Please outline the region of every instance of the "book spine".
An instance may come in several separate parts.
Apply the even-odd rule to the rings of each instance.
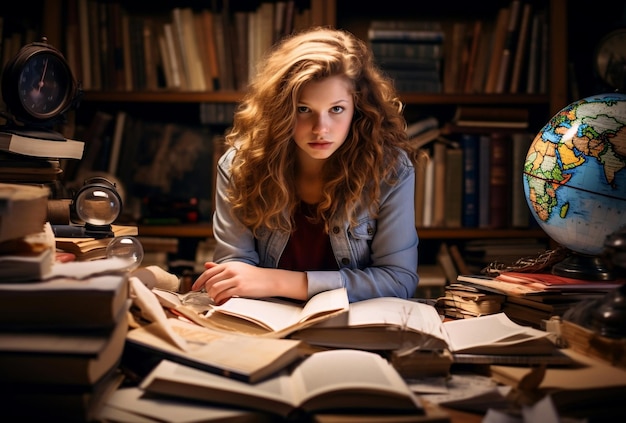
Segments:
[[[478,151],[479,134],[461,134],[461,146],[463,153],[463,204],[462,227],[473,228],[478,227],[479,213],[478,182],[479,174]]]
[[[509,218],[510,188],[510,149],[511,141],[509,135],[503,133],[495,132],[491,134],[490,156],[489,201],[489,214],[490,212],[489,225],[490,228],[503,228],[507,226]]]
[[[517,44],[517,38],[519,33],[519,29],[521,12],[521,0],[512,0],[510,6],[510,11],[508,24],[505,39],[504,47],[502,51],[495,92],[498,93],[502,93],[507,92],[510,84],[511,70]]]
[[[488,135],[484,134],[479,136],[479,156],[478,161],[479,167],[478,176],[479,174],[478,185],[479,207],[478,209],[479,217],[478,223],[480,228],[488,228],[490,212],[489,214],[490,191],[489,187],[490,173],[490,149],[491,139]]]

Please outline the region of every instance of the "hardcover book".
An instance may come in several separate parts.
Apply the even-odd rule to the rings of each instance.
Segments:
[[[350,410],[354,409],[393,412],[410,412],[414,414],[425,414],[422,405],[396,370],[381,356],[372,352],[353,350],[330,350],[315,353],[307,357],[290,371],[285,371],[274,377],[255,384],[238,381],[164,360],[139,384],[146,392],[174,397],[238,406],[269,412],[273,414],[298,420],[298,416],[325,411]]]
[[[24,283],[0,283],[0,328],[11,328],[64,329],[112,328],[118,321],[119,312],[125,307],[129,295],[128,278],[122,274],[104,274],[80,279],[63,276],[44,281]]]
[[[257,299],[238,297],[231,298],[221,306],[209,306],[204,317],[190,316],[198,324],[215,329],[235,333],[276,338],[282,338],[299,329],[304,328],[348,311],[348,300],[345,288],[340,288],[319,293],[311,298],[305,303],[296,302],[273,298]],[[179,311],[187,315],[192,308],[184,305],[181,295],[170,291],[158,289],[152,289],[163,306]]]
[[[368,350],[391,350],[403,348],[412,348],[426,350],[441,350],[446,349],[453,353],[496,354],[543,354],[552,353],[556,347],[548,338],[549,333],[514,323],[503,312],[469,319],[442,322],[442,318],[433,306],[421,302],[391,297],[380,297],[350,304],[349,312],[330,320],[296,332],[290,337],[314,345],[333,348],[352,348]]]
[[[0,151],[2,151],[36,157],[63,159],[81,159],[83,154],[84,146],[84,142],[70,139],[56,140],[31,137],[14,133],[1,131],[0,134]]]
[[[166,340],[162,332],[162,327],[158,322],[128,331],[125,354],[135,357],[133,361],[140,360],[154,365],[163,358],[208,372],[251,383],[255,383],[286,367],[300,357],[299,347],[301,342],[296,340],[255,337],[226,333],[203,327],[171,317],[167,322],[171,329],[187,341],[185,350]]]
[[[127,302],[126,307],[120,310],[115,327],[110,331],[75,331],[57,332],[38,330],[0,332],[0,385],[8,386],[29,384],[54,386],[58,387],[62,385],[87,387],[94,384],[118,365],[121,359],[128,327],[127,308],[131,302]]]

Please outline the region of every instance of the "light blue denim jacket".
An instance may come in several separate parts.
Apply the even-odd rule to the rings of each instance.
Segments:
[[[414,221],[414,193],[415,175],[414,168],[405,153],[399,167],[398,183],[394,185],[383,183],[381,190],[380,212],[378,218],[372,219],[366,210],[359,212],[358,225],[350,230],[348,223],[341,220],[332,220],[330,227],[330,240],[340,270],[328,271],[307,271],[309,298],[322,291],[346,287],[350,302],[376,297],[387,296],[406,298],[412,297],[417,286],[418,238]],[[213,217],[213,229],[216,242],[214,262],[239,261],[266,268],[276,268],[282,253],[288,241],[289,234],[277,231],[262,230],[256,239],[251,230],[230,215],[225,193],[230,176],[229,170],[235,150],[231,148],[218,161],[216,188],[216,212]]]

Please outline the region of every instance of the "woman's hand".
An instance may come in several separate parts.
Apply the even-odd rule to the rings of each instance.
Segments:
[[[305,273],[274,269],[262,268],[238,261],[233,261],[219,264],[212,262],[205,262],[206,270],[199,276],[192,286],[192,290],[197,291],[204,289],[217,305],[221,305],[229,299],[236,296],[254,298],[281,296],[301,300],[307,299],[307,282]]]

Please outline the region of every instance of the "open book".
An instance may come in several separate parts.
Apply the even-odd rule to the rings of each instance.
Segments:
[[[503,313],[488,315],[467,319],[442,322],[441,317],[433,306],[415,301],[391,297],[381,297],[361,301],[350,304],[348,313],[305,329],[293,333],[291,338],[303,340],[314,345],[337,348],[352,348],[372,350],[420,349],[425,350],[447,349],[453,353],[494,354],[548,354],[553,352],[556,347],[548,338],[548,333],[529,327],[519,325],[513,322]]]
[[[230,299],[221,306],[210,306],[205,303],[204,307],[208,310],[200,320],[197,316],[190,315],[189,310],[198,309],[192,304],[185,308],[184,295],[174,293],[153,287],[153,291],[163,306],[177,311],[192,319],[196,323],[215,329],[242,334],[264,336],[275,338],[282,338],[293,332],[338,315],[348,311],[349,304],[346,289],[342,288],[321,292],[311,298],[305,304],[274,298],[254,299],[250,298],[236,297]]]
[[[300,340],[278,339],[244,336],[199,326],[187,321],[167,317],[161,305],[151,290],[136,277],[132,276],[130,282],[135,307],[141,310],[141,317],[152,323],[145,326],[130,330],[127,335],[125,355],[129,362],[134,361],[140,367],[151,366],[163,358],[197,368],[207,372],[215,373],[248,382],[256,382],[282,369],[300,357]],[[136,373],[145,373],[139,369],[135,369]]]
[[[253,337],[216,331],[180,320],[171,317],[166,323],[173,331],[186,341],[184,350],[165,339],[162,324],[155,322],[143,327],[130,330],[127,335],[125,354],[141,357],[143,361],[157,362],[163,358],[209,372],[252,383],[261,380],[282,369],[301,357],[298,347],[302,343],[296,340]]]
[[[376,353],[356,350],[329,350],[312,354],[297,365],[291,372],[285,371],[267,380],[254,384],[247,383],[212,374],[164,360],[141,382],[140,387],[149,393],[162,394],[192,400],[231,405],[269,412],[284,417],[292,417],[298,422],[297,415],[332,410],[378,410],[410,412],[414,414],[424,414],[422,406],[400,375],[386,360]]]

